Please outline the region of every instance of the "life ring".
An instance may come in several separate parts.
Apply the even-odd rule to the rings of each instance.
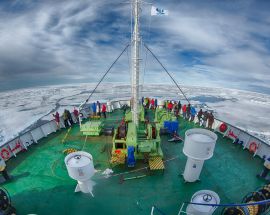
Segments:
[[[0,154],[3,159],[6,160],[10,158],[10,152],[6,149],[4,148],[1,150],[1,154]]]
[[[219,131],[223,133],[227,130],[228,126],[224,123],[222,123],[219,127]]]
[[[257,143],[255,142],[251,142],[249,145],[249,151],[253,153],[255,153],[257,151],[258,147]]]

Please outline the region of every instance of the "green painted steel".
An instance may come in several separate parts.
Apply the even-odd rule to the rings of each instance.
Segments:
[[[130,110],[126,112],[125,115],[125,121],[127,122],[131,122],[132,120],[132,113]],[[143,122],[145,120],[144,109],[142,105],[140,107],[140,114],[139,112],[140,118],[140,122]]]
[[[92,120],[88,121],[83,124],[82,124],[80,129],[83,135],[94,136],[99,136],[101,132],[103,127],[103,123],[102,119],[98,119],[100,120]]]
[[[176,120],[176,117],[171,113],[173,112],[170,112],[164,109],[158,109],[160,108],[156,109],[155,114],[155,119],[154,117],[155,122],[159,122],[163,128],[164,125],[164,121],[172,121]]]
[[[218,193],[221,199],[221,203],[241,202],[243,196],[265,183],[255,177],[263,166],[263,160],[255,158],[246,150],[232,144],[231,140],[224,138],[219,134],[217,143],[213,158],[205,162],[201,175],[201,181],[196,183],[185,183],[181,175],[184,170],[186,158],[182,152],[183,143],[174,143],[166,141],[171,138],[166,136],[161,137],[164,156],[165,171],[155,173],[147,171],[146,166],[143,161],[137,162],[135,169],[131,169],[122,165],[112,168],[115,175],[105,179],[101,173],[107,168],[111,168],[110,163],[112,143],[112,138],[105,136],[83,137],[77,124],[71,130],[63,145],[61,141],[68,130],[62,130],[50,135],[37,144],[30,147],[27,152],[21,153],[15,158],[7,162],[8,171],[13,176],[13,180],[3,185],[11,195],[12,201],[19,214],[35,214],[42,215],[53,214],[62,215],[70,214],[74,215],[93,214],[146,214],[150,214],[152,205],[155,205],[167,214],[177,214],[182,201],[188,201],[195,192],[202,189],[209,189]],[[98,171],[93,178],[96,184],[93,190],[95,197],[81,193],[73,193],[77,182],[68,177],[64,161],[65,155],[61,152],[68,148],[73,148],[86,151],[93,155],[95,167]],[[118,110],[113,113],[108,114],[108,118],[104,122],[105,127],[118,125],[123,117],[123,111]],[[180,134],[183,138],[186,130],[198,126],[180,119]],[[131,180],[123,180],[123,178],[139,177],[143,175],[147,176]],[[140,171],[132,171],[140,169]]]
[[[153,122],[153,119],[155,112],[154,110],[145,110],[141,105],[141,112],[143,116],[148,118],[140,121],[138,127],[134,123],[127,120],[127,116],[131,116],[130,112],[126,113],[125,118],[126,124],[121,123],[121,127],[116,128],[114,134],[113,138],[112,155],[112,161],[115,165],[123,163],[123,157],[127,157],[127,149],[130,145],[136,149],[134,154],[136,159],[142,159],[147,160],[148,157],[158,156],[163,157],[163,153],[161,147],[160,132],[160,124]],[[123,130],[126,130],[126,135],[127,136],[123,137]],[[121,128],[121,136],[119,134]]]

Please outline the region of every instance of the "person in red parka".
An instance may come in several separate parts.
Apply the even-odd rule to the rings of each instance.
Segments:
[[[186,119],[186,107],[187,109],[186,104],[185,104],[182,106],[182,110],[183,118]]]
[[[75,117],[77,122],[79,123],[79,111],[74,107],[73,113]]]
[[[172,102],[169,102],[168,105],[168,107],[167,107],[169,111],[172,111],[173,106]]]
[[[106,106],[107,105],[103,104],[102,105],[101,111],[104,117],[105,119],[106,117]]]
[[[151,106],[151,109],[155,109],[155,100],[153,99],[151,99],[151,104],[150,102]]]
[[[57,114],[53,114],[55,121],[57,125],[58,130],[60,127],[60,116],[58,112],[55,113]]]

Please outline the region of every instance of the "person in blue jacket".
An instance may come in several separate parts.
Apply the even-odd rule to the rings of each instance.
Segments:
[[[196,113],[197,113],[195,108],[192,106],[191,107],[190,111],[191,117],[191,121],[190,119],[191,122],[195,120],[194,119],[196,115]]]
[[[94,114],[96,117],[96,111],[97,107],[96,109],[96,104],[95,101],[92,105],[93,116]]]

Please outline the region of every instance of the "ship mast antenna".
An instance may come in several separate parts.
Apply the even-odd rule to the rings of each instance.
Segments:
[[[131,102],[132,120],[137,126],[139,122],[139,83],[140,63],[140,44],[141,40],[140,35],[140,28],[139,30],[140,24],[140,10],[141,0],[133,0],[132,4],[133,8],[134,22],[134,27],[133,31],[131,45],[132,43],[132,69],[131,90]]]

